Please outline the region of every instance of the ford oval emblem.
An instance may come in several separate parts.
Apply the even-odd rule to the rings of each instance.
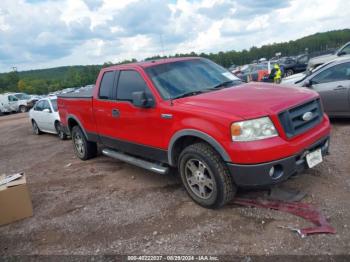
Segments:
[[[312,119],[313,117],[313,113],[311,112],[307,112],[302,115],[302,119],[305,121],[308,121]]]

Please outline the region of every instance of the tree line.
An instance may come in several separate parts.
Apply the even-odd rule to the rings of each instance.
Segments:
[[[233,50],[224,52],[212,53],[202,53],[198,54],[194,52],[181,54],[177,54],[170,56],[156,56],[147,58],[144,60],[150,60],[162,58],[173,57],[198,56],[210,59],[226,68],[233,64],[238,65],[246,64],[263,57],[268,59],[274,57],[278,51],[284,56],[297,55],[306,52],[316,55],[333,50],[350,40],[350,29],[345,29],[313,34],[293,41],[278,43],[274,43],[257,47],[253,46],[248,50],[237,51]],[[22,71],[18,72],[15,70],[11,72],[0,74],[0,93],[7,92],[23,92],[31,94],[43,94],[71,87],[79,87],[94,83],[101,68],[114,64],[110,62],[107,62],[102,65],[70,66],[36,70]],[[119,64],[128,63],[138,61],[135,59],[121,61]]]

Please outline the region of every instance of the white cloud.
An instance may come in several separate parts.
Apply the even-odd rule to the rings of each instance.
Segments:
[[[350,21],[350,2],[345,0],[295,0],[283,1],[267,0],[263,1],[257,0],[128,0],[121,1],[109,0],[1,0],[0,5],[0,71],[8,71],[11,66],[17,66],[19,70],[75,64],[101,64],[106,61],[117,61],[134,58],[140,59],[157,54],[173,54],[179,52],[213,52],[229,50],[240,50],[269,43],[287,41],[318,32],[349,27]]]

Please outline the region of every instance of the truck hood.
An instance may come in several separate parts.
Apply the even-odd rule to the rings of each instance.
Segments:
[[[294,106],[316,97],[318,96],[317,93],[311,90],[303,88],[298,88],[265,83],[255,83],[257,82],[232,87],[202,94],[176,100],[179,105],[183,104],[195,107],[199,107],[218,112],[220,114],[221,112],[245,119],[251,119],[263,116],[276,114],[286,109]]]

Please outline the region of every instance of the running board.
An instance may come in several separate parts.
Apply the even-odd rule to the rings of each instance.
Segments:
[[[117,159],[142,168],[161,174],[167,174],[170,168],[162,166],[158,164],[151,162],[132,156],[123,153],[110,149],[103,149],[102,152],[105,155],[112,158]]]

